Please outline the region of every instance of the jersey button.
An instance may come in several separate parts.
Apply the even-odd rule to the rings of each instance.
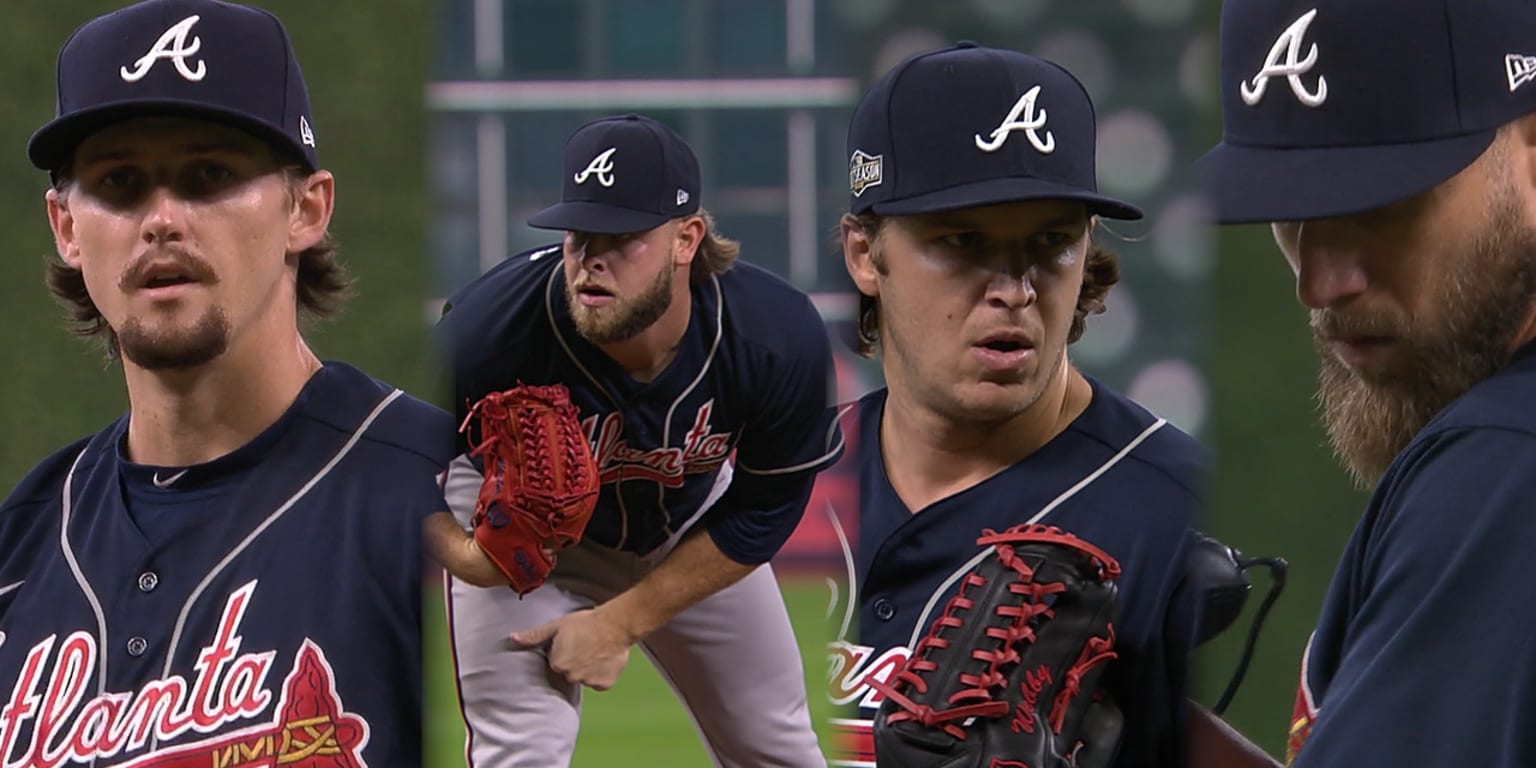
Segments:
[[[891,602],[883,598],[875,600],[874,608],[875,615],[882,621],[888,621],[895,615],[896,611],[895,607]]]
[[[143,593],[148,593],[154,590],[158,584],[158,577],[156,573],[152,571],[147,571],[138,576],[138,587]]]
[[[141,656],[147,651],[148,643],[144,638],[135,636],[129,639],[126,644],[126,648],[129,655],[135,657]]]

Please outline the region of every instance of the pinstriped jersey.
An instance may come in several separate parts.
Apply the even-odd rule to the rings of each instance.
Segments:
[[[672,363],[652,381],[640,382],[576,331],[567,306],[561,249],[558,245],[516,255],[481,276],[449,300],[439,329],[454,375],[454,402],[462,422],[469,407],[487,394],[523,385],[565,384],[579,411],[603,481],[598,506],[583,535],[587,541],[640,554],[648,554],[694,524],[704,524],[723,553],[742,563],[768,561],[798,525],[815,473],[837,461],[843,442],[830,406],[831,358],[826,330],[807,296],[771,273],[745,262],[692,286],[690,320]]]
[[[1183,765],[1185,677],[1197,613],[1187,591],[1181,589],[1202,478],[1203,454],[1195,440],[1090,377],[1094,395],[1088,407],[1066,430],[1031,455],[986,480],[913,513],[892,489],[880,452],[879,427],[887,390],[877,390],[847,408],[844,419],[853,446],[837,470],[851,462],[858,476],[858,513],[835,515],[851,548],[846,553],[852,594],[844,605],[843,631],[831,647],[831,699],[851,716],[837,721],[835,766],[874,766],[871,722],[883,698],[865,683],[868,677],[887,681],[927,630],[979,548],[975,541],[985,529],[1000,530],[1029,521],[1057,526],[1103,549],[1120,561],[1124,573],[1118,582],[1120,618],[1116,625],[1117,659],[1106,669],[1104,683],[1125,717],[1125,731],[1116,768]]]
[[[173,527],[148,536],[130,513],[124,491],[122,451],[128,417],[48,458],[28,475],[0,511],[0,766],[46,768],[93,765],[167,768],[253,765],[411,767],[421,765],[421,519],[444,506],[438,481],[452,448],[449,415],[340,363],[328,363],[311,378],[289,412],[257,439],[264,452],[228,486]]]

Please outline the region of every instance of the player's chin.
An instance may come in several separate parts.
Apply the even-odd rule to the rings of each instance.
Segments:
[[[1014,417],[1026,410],[1039,398],[1041,387],[1030,377],[1016,377],[1005,379],[989,377],[967,382],[956,387],[952,398],[961,418],[973,421],[998,421]]]

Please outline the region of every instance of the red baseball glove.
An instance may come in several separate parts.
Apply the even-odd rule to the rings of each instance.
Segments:
[[[579,414],[564,385],[533,386],[520,384],[510,390],[490,393],[472,406],[460,430],[468,436],[472,421],[477,424],[478,442],[474,442],[469,456],[483,458],[483,479],[472,520],[475,541],[521,596],[543,584],[554,566],[553,554],[578,543],[597,503],[600,481],[595,460],[580,424]]]

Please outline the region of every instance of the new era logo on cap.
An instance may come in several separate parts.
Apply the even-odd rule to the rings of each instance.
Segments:
[[[1514,92],[1520,86],[1536,78],[1536,56],[1509,54],[1505,58],[1506,75],[1510,92]]]
[[[855,109],[848,136],[850,209],[854,214],[908,215],[1035,199],[1064,199],[1084,201],[1091,213],[1134,220],[1143,214],[1133,206],[1098,193],[1095,166],[1096,123],[1093,106],[1081,83],[1059,65],[1018,52],[961,43],[955,47],[912,56],[874,83]]]
[[[648,231],[673,218],[698,211],[699,167],[693,152],[673,130],[654,120],[634,114],[600,119],[583,125],[569,138],[562,157],[565,171],[561,202],[535,214],[527,220],[532,227],[582,232],[619,234]]]
[[[1536,58],[1509,52],[1525,49],[1536,26],[1536,3],[1523,0],[1312,0],[1300,6],[1293,0],[1226,0],[1221,21],[1221,92],[1224,122],[1223,142],[1200,162],[1218,220],[1229,223],[1306,220],[1347,215],[1379,208],[1423,192],[1465,168],[1489,146],[1498,127],[1536,109],[1536,88],[1525,86],[1536,77]]]
[[[153,115],[174,115],[216,120],[245,129],[312,168],[318,167],[307,89],[288,35],[279,20],[266,11],[220,0],[146,0],[85,23],[64,43],[58,58],[56,115],[29,141],[28,156],[37,167],[56,173],[67,164],[78,144],[97,131],[123,119]]]

